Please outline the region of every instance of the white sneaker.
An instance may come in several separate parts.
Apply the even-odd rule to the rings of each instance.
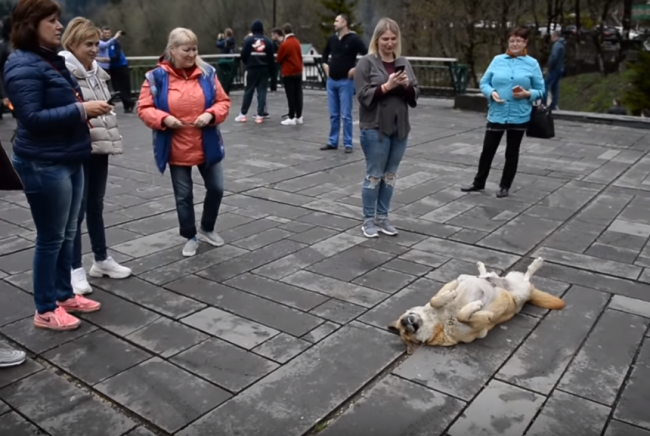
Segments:
[[[188,239],[182,250],[182,255],[186,257],[190,257],[195,255],[199,244],[198,239],[195,237],[191,239]]]
[[[123,279],[128,277],[132,274],[132,270],[117,263],[113,258],[109,256],[106,260],[102,261],[95,261],[92,266],[88,273],[92,277],[100,277],[107,276],[114,279]]]
[[[92,288],[87,280],[85,269],[82,267],[71,271],[71,283],[74,293],[78,295],[82,295],[89,294],[93,292]]]
[[[223,239],[214,231],[210,232],[207,232],[199,228],[198,233],[200,236],[201,234],[203,240],[214,246],[219,247],[223,246],[225,243]]]
[[[296,122],[298,125],[302,125],[303,123],[303,118],[302,116],[298,118],[296,118]]]
[[[255,117],[255,121],[258,125],[259,124],[263,123],[264,119],[265,119],[264,116],[259,116],[259,115]]]
[[[280,123],[283,125],[288,126],[292,125],[296,125],[296,119],[294,118],[287,118]]]
[[[246,122],[246,115],[240,114],[235,119],[236,122],[240,122],[242,123]]]

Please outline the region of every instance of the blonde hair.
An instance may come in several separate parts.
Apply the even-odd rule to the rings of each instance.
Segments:
[[[101,34],[100,29],[93,24],[90,20],[82,17],[76,17],[69,22],[62,36],[62,45],[65,50],[70,51],[84,42],[94,37],[100,38]]]
[[[387,31],[392,31],[397,37],[397,43],[394,50],[395,58],[401,56],[401,50],[402,46],[401,41],[401,32],[399,26],[395,20],[388,18],[381,18],[375,27],[369,46],[369,54],[377,55],[379,51],[378,46],[378,39]]]
[[[168,42],[165,52],[166,59],[170,61],[172,60],[171,51],[172,48],[176,48],[182,45],[198,45],[198,39],[195,33],[188,29],[179,27],[172,30],[169,35]],[[195,62],[197,67],[202,71],[203,75],[207,75],[211,71],[215,69],[203,60],[197,55]]]

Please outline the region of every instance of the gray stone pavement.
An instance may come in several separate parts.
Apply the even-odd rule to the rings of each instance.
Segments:
[[[35,233],[23,195],[14,193],[0,196],[0,338],[29,352],[30,360],[22,367],[0,370],[0,435],[20,436],[37,430],[53,436],[237,435],[256,436],[298,436],[320,432],[323,436],[474,435],[650,435],[650,183],[650,132],[558,121],[555,140],[524,139],[519,173],[510,199],[494,198],[503,158],[501,149],[486,193],[463,194],[458,186],[472,180],[481,147],[484,122],[481,114],[454,112],[446,101],[424,100],[413,114],[413,134],[399,176],[392,217],[401,235],[367,241],[360,233],[360,186],[364,174],[363,153],[320,152],[329,131],[324,95],[307,92],[304,126],[286,127],[278,124],[286,105],[282,95],[270,96],[269,107],[274,119],[262,125],[235,125],[241,95],[235,95],[231,116],[225,124],[227,192],[217,227],[228,244],[218,249],[202,246],[197,257],[183,260],[169,176],[157,174],[152,161],[150,134],[134,115],[120,116],[126,154],[112,159],[105,218],[112,256],[134,269],[135,276],[122,281],[92,280],[95,298],[104,304],[101,312],[86,316],[80,330],[68,333],[38,331],[32,327],[31,266]],[[421,349],[407,358],[400,340],[384,328],[407,308],[426,303],[444,281],[475,270],[476,260],[502,271],[524,266],[537,254],[549,261],[534,279],[536,286],[566,298],[566,310],[551,313],[530,307],[483,340],[449,349]],[[4,119],[0,138],[6,147],[13,123]],[[84,236],[85,261],[88,265],[90,244]],[[202,193],[200,176],[196,186],[198,204]]]

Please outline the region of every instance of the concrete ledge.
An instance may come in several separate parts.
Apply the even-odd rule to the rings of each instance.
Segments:
[[[617,126],[644,129],[650,130],[650,119],[638,117],[595,113],[558,110],[553,112],[553,116],[555,120],[574,121],[574,122],[598,124],[607,124]]]
[[[454,109],[486,113],[487,111],[487,101],[485,97],[480,93],[465,93],[454,96]]]

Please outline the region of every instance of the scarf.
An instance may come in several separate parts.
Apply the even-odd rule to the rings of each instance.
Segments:
[[[514,58],[521,56],[526,56],[527,54],[527,50],[525,47],[524,50],[518,55],[513,54],[509,49],[506,52],[507,55]]]

